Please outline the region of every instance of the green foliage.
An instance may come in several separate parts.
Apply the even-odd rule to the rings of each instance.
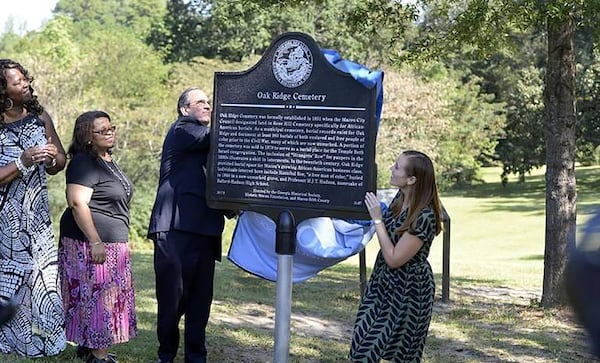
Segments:
[[[48,193],[50,204],[50,212],[51,214],[56,240],[58,240],[59,234],[59,224],[62,214],[67,206],[65,195],[66,184],[65,181],[65,177],[63,173],[60,173],[56,175],[48,176]]]
[[[494,94],[497,102],[506,104],[506,122],[505,133],[500,139],[495,154],[483,155],[489,162],[500,161],[503,165],[503,177],[511,173],[518,174],[521,181],[532,168],[546,164],[546,146],[544,130],[545,117],[543,95],[546,54],[544,21],[547,17],[559,19],[567,14],[576,14],[579,26],[575,38],[578,59],[581,63],[577,81],[579,126],[576,159],[585,164],[592,162],[594,147],[600,143],[597,131],[598,114],[595,85],[597,57],[591,50],[596,27],[590,25],[598,15],[589,10],[598,6],[599,1],[584,2],[580,1],[552,2],[543,3],[531,1],[520,2],[502,1],[474,1],[467,3],[459,1],[422,1],[425,5],[418,27],[418,36],[411,38],[407,47],[399,52],[396,61],[412,60],[422,62],[433,57],[443,60],[444,64],[462,70],[467,75],[472,73],[482,78],[480,83],[485,92]]]
[[[390,31],[386,23],[378,24],[377,32],[366,33],[356,32],[352,18],[365,2],[357,0],[331,0],[321,4],[317,3],[312,8],[309,18],[308,26],[299,30],[312,34],[321,47],[334,49],[340,52],[344,58],[373,67],[380,67],[387,59],[387,51],[390,40]],[[302,8],[306,9],[306,5]]]
[[[501,139],[496,149],[499,158],[503,164],[502,178],[506,178],[507,174],[517,174],[522,181],[531,170],[545,164],[546,148],[544,134],[543,79],[538,68],[530,67],[517,71],[517,83],[513,87],[514,93],[508,96],[507,118],[508,122],[505,129],[505,137]]]
[[[468,183],[478,179],[479,159],[480,155],[492,154],[498,137],[501,133],[504,124],[503,105],[495,102],[492,95],[484,94],[478,85],[479,80],[475,78],[465,82],[460,74],[431,63],[430,67],[422,69],[420,75],[404,69],[399,75],[387,73],[384,85],[385,109],[378,137],[377,153],[378,175],[378,186],[388,186],[389,175],[388,166],[392,164],[401,150],[412,149],[420,150],[430,155],[436,164],[440,187],[446,188],[452,185]]]
[[[401,150],[414,149],[422,151],[429,155],[437,163],[438,147],[439,141],[450,126],[450,122],[446,102],[439,95],[444,87],[443,82],[426,82],[413,71],[407,68],[402,68],[398,73],[385,68],[384,91],[384,109],[378,133],[376,151],[376,160],[378,168],[378,187],[389,187],[390,172],[389,168],[395,161]]]
[[[157,179],[158,173],[156,172],[156,176],[151,179],[146,180],[135,183],[134,197],[132,201],[130,213],[130,241],[136,245],[141,243],[146,240],[146,236],[148,229],[151,214],[156,192],[156,185],[158,184],[153,181]]]
[[[129,28],[134,34],[144,35],[148,33],[152,24],[159,22],[165,10],[165,0],[131,0],[127,1],[119,0],[104,0],[100,1],[80,0],[58,0],[53,13],[66,15],[76,23],[80,23],[85,26],[96,25],[101,25],[107,28],[112,28],[116,26]]]
[[[202,44],[206,39],[207,34],[203,34],[203,30],[199,16],[191,6],[199,6],[198,3],[207,6],[206,2],[175,0],[167,0],[166,11],[162,21],[154,23],[151,28],[150,33],[146,40],[150,44],[163,55],[164,60],[169,63],[174,62],[179,62],[191,59],[202,54]],[[203,14],[206,9],[200,9],[199,14]]]
[[[163,100],[168,69],[162,63],[160,57],[133,35],[122,28],[107,30],[99,28],[81,41],[82,53],[89,56],[80,58],[80,67],[79,74],[85,87],[81,92],[79,99],[81,110],[102,109],[106,111],[112,116],[114,124],[118,126],[117,145],[115,156],[134,182],[154,179],[157,174],[156,156],[160,154],[163,133],[166,126],[165,121],[171,119],[173,113]]]
[[[451,126],[443,136],[440,144],[438,161],[441,166],[442,186],[449,186],[459,184],[468,184],[477,179],[479,164],[478,158],[482,155],[491,155],[496,145],[497,138],[501,135],[505,120],[503,112],[503,105],[499,103],[494,103],[494,96],[482,93],[477,79],[473,78],[465,82],[456,81],[445,88],[446,98],[449,102],[449,113],[452,118]]]
[[[12,25],[9,20],[9,24],[7,24],[5,29],[0,35],[0,53],[6,54],[10,54],[10,50],[14,45],[14,44],[19,42],[20,38],[18,34],[14,32]]]
[[[10,57],[22,63],[30,72],[35,80],[32,86],[40,98],[42,104],[52,117],[59,136],[64,144],[65,138],[70,137],[76,106],[73,104],[81,84],[81,80],[78,67],[79,46],[72,36],[73,26],[71,20],[63,16],[57,16],[48,22],[44,28],[36,32],[31,32],[26,36],[11,44],[9,51]]]
[[[350,25],[350,16],[361,3],[360,1],[331,0],[326,2],[301,2],[295,6],[285,6],[276,3],[260,7],[258,2],[244,0],[222,1],[196,1],[170,0],[167,4],[167,11],[162,22],[154,25],[147,41],[156,49],[162,53],[165,61],[170,63],[188,61],[200,55],[209,58],[218,57],[231,61],[240,61],[246,57],[262,54],[276,36],[289,31],[301,31],[312,35],[322,48],[332,48],[338,50],[350,59],[364,63],[371,62],[378,64],[384,60],[385,39],[386,29],[380,25],[377,33],[368,34],[356,33]]]
[[[244,57],[262,53],[272,40],[272,36],[269,32],[269,20],[266,13],[261,13],[258,7],[242,0],[230,0],[220,1],[214,0],[204,20],[205,29],[203,42],[204,50],[201,55],[211,58],[217,56],[227,60],[240,62]]]
[[[582,163],[588,165],[598,163],[598,149],[600,146],[600,105],[598,101],[600,98],[600,62],[597,61],[600,59],[600,51],[594,49],[591,56],[593,61],[582,64],[581,69],[578,73],[578,93],[577,106],[579,127],[577,145],[577,159]]]

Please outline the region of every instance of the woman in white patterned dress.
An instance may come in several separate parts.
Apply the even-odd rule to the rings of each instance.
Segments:
[[[57,253],[50,216],[46,174],[56,174],[64,168],[66,159],[64,149],[57,134],[52,120],[33,94],[31,83],[33,79],[20,64],[9,59],[0,59],[0,352],[17,354],[29,357],[38,357],[58,354],[65,348],[64,323],[63,311],[57,271]]]

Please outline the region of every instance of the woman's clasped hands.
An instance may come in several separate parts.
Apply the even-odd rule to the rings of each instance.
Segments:
[[[379,201],[375,193],[371,192],[367,192],[365,195],[365,206],[366,206],[370,216],[372,220],[377,221],[377,220],[381,220],[383,216],[381,206]]]
[[[25,167],[29,167],[37,163],[44,162],[45,166],[52,167],[56,162],[55,158],[58,153],[58,149],[55,144],[52,143],[50,139],[49,139],[47,144],[40,146],[36,146],[28,148],[24,150],[21,156],[21,160]]]

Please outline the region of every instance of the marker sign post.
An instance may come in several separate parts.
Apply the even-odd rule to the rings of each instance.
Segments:
[[[295,223],[306,218],[325,216],[340,218],[370,219],[364,204],[364,193],[376,190],[375,144],[377,130],[376,119],[376,89],[363,86],[349,74],[338,70],[327,61],[315,41],[308,35],[301,33],[285,33],[273,41],[259,62],[248,70],[240,72],[216,72],[214,82],[213,121],[211,127],[211,148],[207,179],[207,200],[210,207],[237,210],[252,210],[265,214],[277,222],[278,243],[289,238],[279,238],[279,230],[288,233],[295,231]],[[287,306],[291,306],[291,264],[294,246],[278,246],[278,301],[281,281],[283,294],[288,296]],[[275,338],[276,363],[284,361],[283,353],[279,352],[281,337],[278,331]],[[289,337],[289,314],[286,333]],[[279,323],[276,315],[276,332]]]

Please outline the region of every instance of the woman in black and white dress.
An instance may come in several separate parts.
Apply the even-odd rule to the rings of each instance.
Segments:
[[[56,174],[65,167],[65,153],[51,118],[39,102],[32,87],[33,78],[23,66],[11,59],[0,59],[0,352],[17,354],[29,357],[38,357],[59,354],[66,346],[63,325],[63,312],[57,272],[57,254],[50,214],[46,174]]]

